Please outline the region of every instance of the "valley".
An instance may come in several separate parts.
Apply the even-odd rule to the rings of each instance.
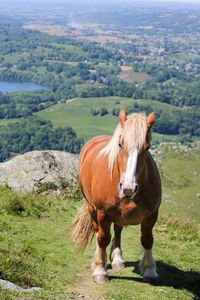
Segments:
[[[154,128],[154,144],[172,141],[184,143],[196,148],[200,143],[199,76],[200,47],[198,34],[198,27],[194,26],[198,18],[198,10],[196,10],[193,18],[189,17],[194,13],[192,7],[187,14],[184,9],[179,12],[177,8],[168,8],[172,14],[163,14],[163,8],[147,8],[148,14],[144,13],[144,9],[138,6],[135,12],[132,8],[128,14],[135,16],[135,23],[128,26],[125,18],[123,18],[124,13],[120,7],[121,17],[118,21],[111,8],[110,15],[114,18],[109,21],[106,12],[101,10],[99,14],[104,14],[104,24],[92,21],[97,12],[87,14],[87,9],[79,15],[76,8],[73,14],[80,26],[64,17],[67,11],[54,10],[52,6],[43,15],[43,26],[49,26],[54,32],[42,32],[38,10],[34,7],[31,14],[25,8],[22,12],[16,10],[15,18],[11,10],[2,16],[0,24],[0,81],[21,83],[28,82],[44,86],[48,86],[49,90],[24,91],[9,93],[0,93],[0,126],[9,126],[9,122],[13,124],[16,129],[24,118],[39,118],[51,122],[55,128],[68,126],[75,130],[78,138],[82,138],[86,141],[91,137],[97,134],[112,134],[120,107],[124,105],[128,113],[143,111],[147,114],[154,110],[156,114],[156,122]],[[0,150],[5,153],[0,160],[9,158],[20,153],[24,153],[28,149],[37,150],[31,143],[31,134],[27,135],[26,142],[19,139],[20,147],[8,151],[6,144]],[[67,26],[63,34],[59,34],[59,28],[54,26]],[[173,25],[175,14],[178,14],[178,26]],[[11,127],[2,127],[4,132],[10,132]],[[38,23],[33,22],[34,11]],[[56,20],[63,14],[59,24]],[[51,21],[46,17],[52,14]],[[53,142],[47,145],[52,149]],[[157,25],[156,16],[160,17]],[[48,139],[48,131],[44,138]],[[148,27],[148,22],[154,24]],[[108,35],[112,39],[105,39]],[[37,24],[38,28],[32,25]],[[91,41],[91,37],[96,41]]]

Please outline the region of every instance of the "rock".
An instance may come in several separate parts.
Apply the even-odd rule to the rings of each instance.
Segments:
[[[34,151],[15,157],[9,161],[0,164],[0,185],[7,185],[13,189],[13,190],[18,191],[23,193],[30,192],[37,189],[37,184],[40,183],[51,182],[60,187],[61,182],[66,183],[72,180],[77,179],[78,169],[78,155],[68,153],[59,151],[54,151],[50,150],[48,151]]]
[[[42,288],[36,287],[35,287],[28,289],[24,289],[20,287],[9,281],[4,280],[0,279],[0,285],[3,289],[7,289],[18,292],[29,292],[42,290]]]

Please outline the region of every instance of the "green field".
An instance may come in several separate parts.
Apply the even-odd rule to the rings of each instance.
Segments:
[[[6,125],[12,122],[20,122],[20,119],[16,118],[12,118],[14,119],[0,119],[0,125]]]
[[[53,125],[57,127],[60,126],[70,126],[74,129],[78,136],[83,137],[85,141],[96,135],[111,135],[113,132],[118,122],[118,118],[112,115],[113,108],[121,108],[122,106],[126,107],[132,105],[137,102],[138,104],[151,105],[153,109],[162,109],[166,112],[170,112],[179,108],[173,106],[168,104],[161,103],[156,101],[148,100],[134,100],[131,98],[124,98],[118,97],[112,96],[114,97],[94,98],[77,98],[72,101],[65,104],[60,103],[50,107],[44,110],[37,113],[38,117],[43,119],[52,121]],[[109,112],[109,114],[102,116],[98,115],[93,117],[90,112],[91,107],[92,108],[97,110],[105,106]],[[158,139],[162,140],[162,135],[157,135]],[[173,136],[169,139],[173,140],[175,138]]]
[[[80,201],[81,195],[75,187],[69,190],[64,190],[58,198],[50,193],[45,196],[33,195],[26,195],[22,196],[5,187],[0,187],[1,220],[0,241],[0,265],[1,279],[8,280],[24,288],[36,286],[43,289],[37,292],[21,293],[13,292],[0,288],[0,296],[1,300],[16,299],[78,299],[78,295],[83,295],[85,300],[94,299],[118,300],[175,299],[185,300],[200,299],[199,283],[200,279],[200,268],[199,257],[200,253],[198,228],[200,207],[196,193],[200,191],[199,179],[200,173],[200,168],[197,164],[200,158],[200,153],[196,149],[188,150],[171,144],[158,146],[156,155],[161,173],[163,186],[163,201],[161,206],[159,219],[154,229],[154,256],[156,260],[160,279],[157,285],[144,284],[138,269],[138,262],[141,258],[140,230],[139,226],[129,226],[123,229],[122,240],[123,255],[125,262],[126,268],[120,271],[112,271],[108,262],[109,284],[98,285],[92,281],[90,266],[95,251],[95,241],[89,246],[83,254],[77,254],[74,245],[66,235],[65,228],[73,219],[76,213],[76,209],[82,205]]]
[[[125,81],[130,82],[147,82],[145,81],[150,80],[153,78],[149,75],[144,73],[138,72],[134,72],[131,68],[130,70],[127,70],[120,72],[119,76],[118,74],[118,78],[119,78]]]

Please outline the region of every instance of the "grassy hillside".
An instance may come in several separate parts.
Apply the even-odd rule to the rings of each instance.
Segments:
[[[161,214],[170,213],[175,215],[179,218],[189,221],[194,221],[199,223],[200,219],[200,199],[197,194],[200,194],[200,164],[198,163],[200,159],[200,148],[192,149],[186,146],[172,143],[173,144],[161,145],[155,147],[155,156],[158,164],[162,179],[163,197],[163,202],[161,208]]]
[[[126,107],[134,104],[135,103],[149,105],[154,109],[158,110],[160,109],[170,113],[173,110],[180,109],[171,105],[162,103],[156,101],[148,100],[134,100],[131,98],[125,98],[113,96],[114,97],[92,98],[77,98],[70,101],[69,99],[67,103],[59,103],[36,114],[41,118],[47,120],[51,120],[55,126],[71,126],[77,133],[77,135],[83,137],[85,141],[96,135],[106,134],[111,135],[113,132],[118,122],[118,118],[112,115],[113,108],[121,108],[122,106]],[[98,115],[94,116],[90,113],[90,109],[100,110],[104,106],[109,112],[109,114],[102,116]],[[161,135],[156,136],[159,140],[163,140],[162,139]],[[170,139],[177,138],[172,136]]]
[[[82,197],[75,186],[66,190],[58,197],[53,196],[51,192],[45,196],[33,195],[20,196],[4,186],[0,188],[0,205],[1,209],[0,232],[0,278],[11,281],[24,288],[36,286],[41,287],[41,291],[22,294],[0,289],[0,299],[75,299],[80,295],[84,295],[86,299],[126,299],[130,300],[163,299],[200,299],[199,284],[200,280],[199,247],[199,215],[200,211],[199,200],[195,193],[200,192],[199,180],[200,169],[196,162],[200,160],[200,153],[196,150],[190,150],[173,145],[162,145],[156,149],[163,184],[163,201],[160,212],[160,216],[154,230],[155,243],[154,248],[154,255],[157,262],[160,279],[158,285],[144,284],[138,270],[138,262],[141,257],[140,230],[139,226],[131,226],[124,228],[122,241],[123,253],[126,265],[125,270],[113,272],[108,264],[110,284],[106,285],[98,285],[92,281],[90,266],[93,257],[95,246],[95,240],[86,250],[83,254],[76,254],[74,246],[66,235],[65,228],[73,219],[76,213],[76,209],[82,205],[80,201]]]

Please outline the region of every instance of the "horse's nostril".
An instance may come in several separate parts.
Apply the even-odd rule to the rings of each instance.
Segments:
[[[122,189],[122,183],[120,183],[120,189]]]

